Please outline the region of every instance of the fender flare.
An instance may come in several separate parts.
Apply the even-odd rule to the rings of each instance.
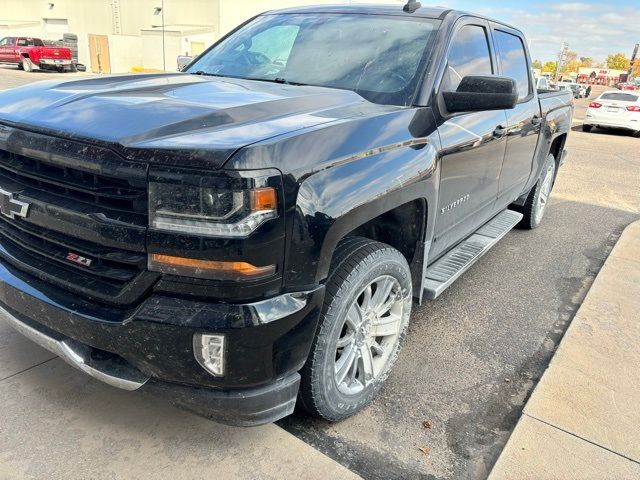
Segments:
[[[323,282],[328,275],[334,250],[340,241],[347,235],[368,222],[407,203],[418,201],[421,206],[421,214],[416,251],[422,250],[432,235],[435,215],[429,210],[435,208],[438,188],[436,178],[437,146],[428,142],[418,147],[405,147],[334,166],[311,175],[302,182],[298,191],[293,222],[293,232],[288,250],[287,260],[289,267],[285,270],[294,272],[288,280],[293,284],[317,284]],[[414,259],[408,258],[413,272],[416,256],[421,274],[424,256],[414,254]],[[421,281],[420,275],[415,275],[415,279]]]

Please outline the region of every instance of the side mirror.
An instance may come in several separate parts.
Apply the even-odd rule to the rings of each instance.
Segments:
[[[444,103],[448,111],[452,113],[511,109],[516,106],[518,99],[518,93],[516,81],[510,77],[492,76],[464,76],[455,92],[443,92]]]

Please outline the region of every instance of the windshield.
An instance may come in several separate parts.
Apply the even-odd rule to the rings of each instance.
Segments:
[[[373,102],[385,104],[407,105],[412,102],[426,56],[440,21],[431,19],[372,15],[330,14],[275,14],[260,16],[229,36],[204,54],[189,67],[187,72],[295,84],[304,84],[352,90]]]

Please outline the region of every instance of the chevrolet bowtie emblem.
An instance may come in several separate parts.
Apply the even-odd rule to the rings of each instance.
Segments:
[[[0,213],[5,216],[13,219],[17,216],[22,217],[27,217],[30,204],[16,199],[13,193],[0,189]]]

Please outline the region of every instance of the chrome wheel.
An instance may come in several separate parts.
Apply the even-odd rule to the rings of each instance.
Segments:
[[[388,274],[377,278],[364,288],[348,308],[336,347],[335,358],[335,380],[340,392],[347,395],[358,394],[384,371],[398,342],[402,330],[405,298],[398,280]]]
[[[537,224],[541,221],[548,203],[550,194],[552,189],[555,171],[555,163],[550,163],[547,167],[537,200],[534,215],[534,220]]]

